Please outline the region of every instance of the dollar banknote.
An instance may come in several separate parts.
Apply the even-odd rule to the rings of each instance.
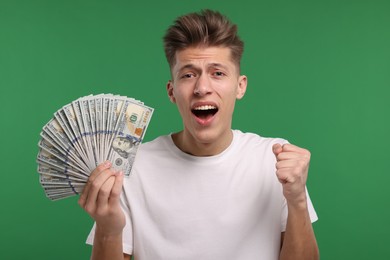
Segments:
[[[38,153],[37,158],[39,181],[47,197],[52,200],[62,199],[79,194],[83,189],[92,171],[101,163],[107,160],[111,161],[114,169],[123,171],[125,176],[130,177],[139,146],[142,142],[153,113],[154,109],[146,105],[142,102],[129,97],[110,94],[101,94],[82,97],[67,104],[54,113],[52,118],[43,126],[38,144]]]

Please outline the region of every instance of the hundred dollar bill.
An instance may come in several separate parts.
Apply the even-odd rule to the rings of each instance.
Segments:
[[[63,177],[64,176],[68,177],[71,175],[77,177],[83,178],[84,177],[88,177],[88,176],[80,172],[72,166],[62,161],[52,154],[41,148],[37,156],[37,163],[49,165],[54,168],[62,170]]]
[[[114,137],[110,146],[109,160],[113,163],[113,169],[122,170],[125,176],[130,176],[132,168],[138,148],[143,139],[147,127],[151,118],[153,111],[153,109],[131,100],[126,100],[123,104],[114,133]]]
[[[78,130],[83,141],[87,156],[88,156],[89,160],[89,165],[90,169],[92,169],[96,167],[96,162],[94,158],[93,150],[92,145],[90,139],[90,130],[91,132],[90,119],[88,113],[89,112],[85,110],[88,108],[88,104],[86,100],[94,96],[90,95],[78,99],[74,101],[69,104],[72,108],[74,112],[75,120],[76,123],[77,121]]]
[[[68,169],[68,170],[64,175],[64,173],[63,169],[57,167],[46,163],[44,162],[39,162],[37,172],[41,175],[48,176],[65,179],[74,182],[83,182],[87,183],[88,177],[84,175],[80,175]]]
[[[84,187],[86,183],[84,182],[82,183],[69,180],[64,178],[51,176],[43,174],[41,174],[39,175],[40,179],[39,180],[41,185],[45,187],[55,188],[66,187]]]
[[[108,126],[109,130],[107,132],[106,144],[105,149],[104,158],[109,159],[109,153],[111,149],[111,143],[115,136],[115,131],[117,128],[119,124],[118,122],[120,117],[121,112],[123,108],[123,105],[126,99],[129,100],[133,100],[125,97],[117,96],[118,97],[114,97],[113,101],[112,110],[110,113],[110,118],[111,116],[110,122]]]
[[[87,98],[83,103],[82,110],[82,114],[85,118],[86,120],[89,124],[89,128],[88,135],[90,136],[92,149],[93,151],[96,166],[100,161],[98,148],[98,142],[96,134],[97,132],[95,123],[96,119],[95,99],[91,98]]]
[[[113,128],[112,127],[112,119],[114,98],[112,94],[108,94],[104,96],[103,101],[103,123],[104,127],[103,142],[103,158],[107,159],[107,151],[108,145]]]
[[[58,189],[44,188],[45,193],[48,198],[53,201],[66,198],[80,194],[82,191],[82,189],[80,188],[73,188],[75,189],[68,188]]]
[[[87,151],[88,156],[90,159],[90,166],[92,169],[96,167],[98,163],[96,156],[96,152],[93,145],[91,137],[92,135],[91,122],[88,107],[88,98],[82,98],[72,103],[80,129],[80,133],[84,141]]]
[[[100,96],[102,95],[98,96],[94,99],[95,103],[96,119],[95,117],[96,129],[96,134],[95,134],[97,142],[98,160],[100,162],[101,162],[105,159],[104,158],[102,154],[103,152],[103,148],[101,140],[102,132],[102,96]]]

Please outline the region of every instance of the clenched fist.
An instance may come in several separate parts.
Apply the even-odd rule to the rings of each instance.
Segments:
[[[283,192],[286,199],[288,203],[297,203],[306,202],[306,181],[307,181],[310,158],[311,155],[309,151],[291,144],[273,144],[273,153],[275,154],[277,162],[276,165],[276,175],[278,179],[283,185]]]

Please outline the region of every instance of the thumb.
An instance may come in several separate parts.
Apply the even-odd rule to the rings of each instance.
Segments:
[[[274,144],[272,148],[274,155],[277,156],[281,153],[283,149],[281,144],[277,143],[278,144]]]

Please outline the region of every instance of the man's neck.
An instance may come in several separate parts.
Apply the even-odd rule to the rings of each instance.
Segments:
[[[183,152],[191,155],[203,157],[207,156],[211,156],[219,154],[229,147],[233,139],[233,133],[230,129],[225,135],[220,137],[214,141],[210,142],[202,142],[198,141],[189,134],[183,131],[173,134],[172,133],[172,138],[175,145]]]

